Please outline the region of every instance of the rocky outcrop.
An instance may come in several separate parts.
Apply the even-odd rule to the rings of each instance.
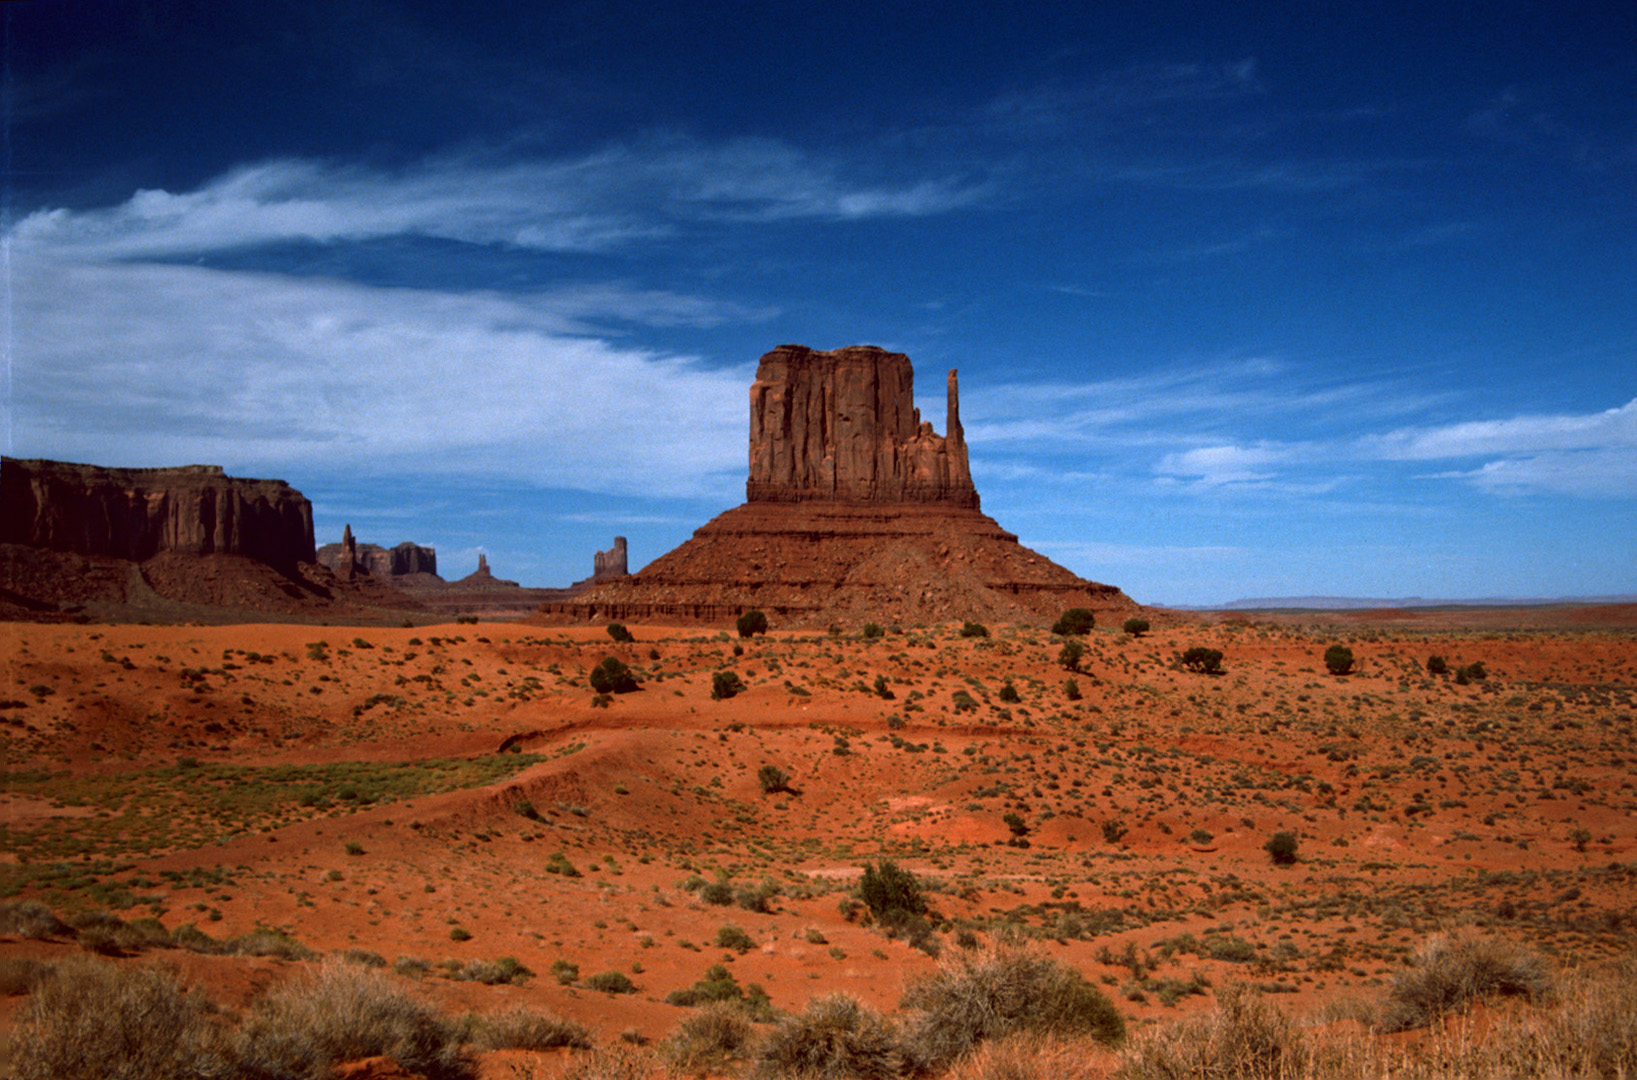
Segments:
[[[169,468],[115,468],[50,461],[0,458],[0,542],[56,552],[141,562],[167,552],[197,555],[241,555],[281,569],[315,560],[311,503],[285,481],[227,477],[220,466],[200,465]]]
[[[913,370],[908,356],[871,346],[856,346],[821,352],[797,345],[783,345],[762,356],[750,392],[749,476],[746,491],[749,502],[847,501],[877,503],[925,502],[977,509],[979,502],[971,477],[959,414],[956,372],[948,375],[946,434],[939,437],[914,407]]]
[[[360,574],[381,578],[390,578],[421,574],[437,575],[436,549],[405,541],[389,549],[376,544],[357,544],[347,524],[340,543],[327,544],[317,549],[316,560],[345,580],[351,580]]]
[[[906,356],[867,346],[822,352],[788,344],[762,356],[750,394],[750,473],[745,504],[720,515],[696,531],[691,539],[629,577],[600,584],[542,609],[542,619],[723,622],[755,607],[785,627],[868,622],[909,624],[971,619],[1046,624],[1069,607],[1085,607],[1114,622],[1139,609],[1119,588],[1086,580],[1030,550],[978,509],[961,421],[955,372],[949,372],[946,435],[938,436],[913,408],[913,374]]]
[[[628,576],[627,553],[627,539],[622,536],[616,536],[612,548],[606,551],[595,551],[594,556],[594,565],[593,582],[601,582],[618,579]]]

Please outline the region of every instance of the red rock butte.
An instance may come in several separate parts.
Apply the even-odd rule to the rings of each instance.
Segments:
[[[779,627],[871,622],[909,624],[968,619],[1041,624],[1070,607],[1087,607],[1104,619],[1138,611],[1137,605],[1114,586],[1087,581],[1029,549],[980,511],[959,414],[956,372],[949,372],[945,435],[937,435],[913,405],[913,368],[907,355],[861,345],[825,352],[786,344],[762,356],[750,393],[748,502],[711,519],[687,541],[628,578],[595,586],[572,600],[544,605],[541,615],[552,619],[722,622],[752,608],[764,611]]]

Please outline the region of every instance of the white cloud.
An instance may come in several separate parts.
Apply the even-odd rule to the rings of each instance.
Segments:
[[[633,145],[615,144],[595,153],[564,160],[495,161],[476,156],[441,158],[392,172],[303,160],[271,160],[238,168],[190,192],[142,190],[118,206],[88,210],[48,209],[29,214],[13,229],[13,241],[22,248],[89,260],[148,259],[300,241],[330,243],[394,236],[416,236],[553,251],[599,250],[673,231],[680,222],[710,218],[765,220],[808,218],[840,220],[942,213],[981,199],[985,189],[953,179],[859,182],[852,167],[769,140],[736,140],[715,146],[676,136]]]
[[[1637,453],[1637,399],[1625,405],[1595,413],[1513,417],[1509,419],[1466,422],[1422,429],[1401,429],[1379,437],[1361,440],[1361,448],[1370,455],[1393,460],[1432,460],[1500,454],[1523,454],[1622,447]]]
[[[1208,486],[1265,482],[1274,479],[1277,474],[1277,467],[1290,461],[1294,450],[1290,447],[1261,444],[1253,446],[1222,445],[1203,447],[1165,455],[1154,467],[1159,474],[1190,479]]]
[[[743,477],[744,373],[713,371],[692,359],[614,345],[575,332],[584,313],[565,297],[443,293],[177,266],[130,264],[92,265],[20,259],[14,263],[15,442],[18,452],[120,465],[208,462],[286,473],[303,465],[503,477],[548,486],[669,495],[720,494]],[[613,298],[601,293],[595,306],[606,310]]]

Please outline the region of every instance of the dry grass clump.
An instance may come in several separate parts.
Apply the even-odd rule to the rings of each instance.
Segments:
[[[86,956],[71,956],[56,964],[52,972],[40,980],[20,1014],[13,1040],[13,1066],[18,1080],[150,1080],[156,1076],[184,1080],[228,1076],[224,1034],[213,1020],[214,1009],[200,995],[186,991],[172,974],[158,967],[123,968]]]
[[[1044,956],[1022,943],[1000,943],[979,951],[961,953],[943,961],[936,972],[911,985],[904,998],[903,1007],[912,1010],[904,1039],[905,1054],[923,1072],[942,1072],[982,1042],[1021,1032],[1068,1037],[1086,1037],[1111,1046],[1124,1040],[1125,1021],[1109,1000],[1073,968]]]
[[[1270,1002],[1238,985],[1219,992],[1217,1008],[1210,1014],[1173,1023],[1147,1033],[1124,1051],[1117,1075],[1118,1080],[1281,1080],[1309,1075],[1310,1052],[1301,1033]]]
[[[692,1076],[727,1073],[733,1061],[747,1052],[754,1035],[754,1030],[743,1009],[730,1004],[718,1002],[708,1005],[682,1020],[675,1031],[663,1041],[659,1049],[661,1055],[672,1071]]]
[[[1104,1060],[1082,1041],[1025,1033],[983,1043],[962,1059],[944,1076],[944,1080],[1100,1080],[1107,1075]]]
[[[1548,997],[1553,990],[1553,976],[1548,962],[1537,954],[1503,941],[1471,937],[1451,938],[1436,937],[1427,942],[1418,953],[1416,967],[1395,977],[1379,1022],[1382,1031],[1395,1032],[1426,1026],[1439,1016],[1485,997],[1518,995],[1536,1003]]]
[[[760,1047],[754,1075],[765,1080],[780,1078],[799,1078],[813,1080],[896,1080],[904,1064],[891,1023],[846,994],[836,993],[810,1001],[803,1013],[783,1019]]]
[[[561,1080],[650,1080],[657,1067],[655,1056],[649,1051],[628,1044],[616,1043],[598,1049],[587,1055],[578,1056],[561,1072]],[[531,1078],[538,1074],[531,1069],[528,1074]]]
[[[475,1074],[474,1064],[458,1040],[453,1026],[377,971],[333,960],[282,984],[257,1001],[238,1032],[235,1045],[239,1075],[256,1080],[327,1080],[338,1063],[376,1056],[389,1056],[407,1069],[431,1080],[462,1080]]]
[[[48,963],[30,958],[18,957],[0,957],[0,996],[19,996],[30,993],[42,978],[50,971],[52,966]]]
[[[67,936],[72,929],[61,920],[45,905],[31,900],[0,900],[0,936],[12,936],[30,939],[46,939]]]
[[[588,1050],[592,1045],[591,1035],[586,1027],[545,1010],[530,1009],[519,1004],[506,1009],[470,1018],[467,1025],[472,1043],[484,1051],[505,1049],[540,1050],[564,1047]]]

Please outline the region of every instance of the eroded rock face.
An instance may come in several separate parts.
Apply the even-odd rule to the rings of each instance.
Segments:
[[[594,555],[594,570],[592,581],[599,582],[621,578],[628,575],[627,550],[627,539],[622,536],[615,536],[612,549],[604,551],[596,551]]]
[[[976,509],[979,503],[969,470],[967,450],[959,418],[956,372],[949,372],[945,436],[937,435],[914,406],[913,371],[909,357],[868,345],[821,352],[797,345],[783,345],[762,356],[750,394],[750,437],[747,499],[751,502],[840,501],[874,503],[937,503]]]
[[[0,458],[0,542],[81,555],[143,561],[165,552],[243,555],[281,568],[315,560],[311,503],[285,481],[227,477],[220,466],[199,465],[170,468],[124,469],[41,460]]]

